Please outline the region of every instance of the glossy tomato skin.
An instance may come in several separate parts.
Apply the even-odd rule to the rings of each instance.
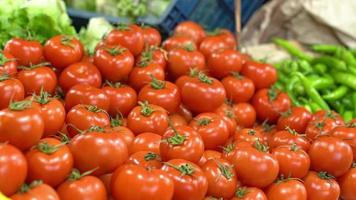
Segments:
[[[237,73],[241,70],[242,64],[242,59],[239,52],[237,50],[229,49],[223,49],[215,52],[210,55],[207,60],[207,69],[208,69],[211,76],[221,79],[229,75],[234,72]]]
[[[205,176],[203,171],[195,164],[191,162],[181,159],[174,159],[169,161],[168,160],[168,164],[166,164],[162,167],[162,171],[166,172],[168,175],[168,177],[172,179],[174,184],[174,190],[173,199],[178,200],[192,200],[203,199],[208,189],[208,182]],[[177,169],[182,169],[182,167],[188,168],[192,170],[191,174],[182,174],[182,171]]]
[[[131,164],[127,164],[118,168],[114,173],[112,177],[111,184],[111,189],[113,193],[113,197],[116,199],[131,200],[149,200],[153,199],[162,200],[168,200],[172,199],[174,188],[173,180],[170,179],[167,173],[159,169],[148,170],[142,167]]]
[[[188,124],[186,119],[181,115],[176,113],[171,114],[169,116],[169,120],[171,121],[172,125],[172,126],[176,127],[174,126],[186,125]]]
[[[149,46],[151,47],[146,47],[136,59],[136,65],[140,66],[141,65],[146,62],[147,64],[149,63],[153,63],[158,65],[165,69],[167,64],[167,52],[163,49],[159,47],[155,46]]]
[[[252,99],[252,104],[255,109],[257,114],[257,118],[261,121],[269,120],[268,121],[268,122],[273,123],[277,122],[278,118],[280,117],[280,113],[288,111],[289,108],[290,110],[291,105],[291,101],[286,93],[280,91],[272,88],[270,89],[264,89],[258,90],[255,94]]]
[[[72,87],[78,84],[86,84],[96,88],[98,88],[101,86],[102,80],[100,72],[95,65],[92,64],[88,62],[77,62],[70,65],[64,69],[61,73],[59,77],[59,84],[63,90],[63,91],[67,92]]]
[[[73,158],[69,148],[65,145],[59,147],[55,147],[62,144],[59,140],[52,138],[43,138],[35,147],[26,152],[26,158],[28,165],[28,174],[27,181],[41,180],[45,183],[53,187],[57,186],[61,183],[67,178],[71,171],[73,166]],[[48,147],[49,149],[54,148],[54,151],[46,149]]]
[[[165,80],[165,73],[163,68],[157,63],[149,63],[146,65],[147,64],[136,66],[134,67],[131,72],[129,76],[129,85],[135,89],[137,91],[141,90],[140,89],[151,81],[152,77],[154,77],[159,80]]]
[[[208,160],[214,159],[218,159],[222,158],[222,153],[214,150],[205,150],[201,158],[198,163],[198,164],[201,168]]]
[[[43,59],[43,48],[41,44],[39,42],[35,41],[31,41],[18,38],[14,38],[10,40],[5,44],[4,53],[9,54],[16,58],[18,64],[23,66],[27,66],[39,64]]]
[[[255,91],[255,88],[253,83],[252,80],[243,76],[235,74],[235,75],[226,76],[226,77],[221,80],[222,84],[223,84],[226,91],[227,98],[231,99],[234,103],[248,102],[252,97]]]
[[[341,191],[341,197],[344,199],[356,199],[356,192],[355,188],[356,182],[356,166],[354,163],[353,165],[338,181]]]
[[[353,161],[353,155],[351,147],[344,141],[338,138],[330,136],[322,136],[315,140],[312,144],[308,152],[311,162],[311,169],[318,171],[325,171],[336,177],[339,177],[346,173],[350,167]]]
[[[120,24],[120,26],[123,26],[116,29],[114,29],[109,32],[104,39],[104,42],[109,45],[120,45],[129,49],[130,52],[135,56],[139,55],[143,49],[145,44],[144,37],[142,31],[142,29],[138,26],[134,24],[128,25]]]
[[[269,145],[271,149],[275,148],[279,146],[295,144],[301,148],[306,151],[308,151],[310,147],[310,143],[308,139],[305,136],[301,135],[300,135],[296,132],[290,129],[286,130],[284,130],[275,132],[270,138],[269,141]]]
[[[329,135],[333,129],[337,127],[337,125],[331,120],[323,118],[315,118],[310,121],[307,126],[305,132],[306,137],[313,141],[314,140],[315,140],[319,137],[325,135]]]
[[[193,116],[192,112],[183,104],[182,103],[179,107],[178,112],[177,110],[177,114],[179,114],[185,118],[187,122],[190,122],[192,120]]]
[[[267,200],[267,198],[265,194],[261,189],[254,187],[238,187],[234,197],[230,200]]]
[[[341,139],[348,143],[351,147],[353,152],[353,156],[354,162],[356,159],[356,123],[351,123],[347,126],[339,126],[335,128],[331,131],[331,136],[333,136]]]
[[[241,74],[251,79],[253,82],[257,91],[264,88],[268,88],[274,84],[277,80],[277,72],[275,68],[269,64],[256,62],[254,61],[247,61],[243,66],[241,72]]]
[[[154,46],[160,46],[162,39],[160,34],[158,30],[152,27],[148,26],[143,26],[141,27],[142,33],[144,40],[145,45]]]
[[[234,141],[238,143],[239,142],[247,142],[251,144],[254,144],[256,140],[257,140],[263,143],[265,142],[264,139],[264,137],[260,131],[248,128],[242,128],[244,129],[236,130],[234,136]]]
[[[127,49],[117,45],[116,46],[110,45],[105,45],[96,49],[94,56],[94,63],[100,71],[104,79],[115,82],[125,80],[128,76],[132,69],[134,64],[134,57],[131,52]]]
[[[82,59],[84,54],[84,50],[83,46],[78,39],[75,38],[71,36],[61,35],[57,35],[48,40],[47,41],[44,47],[44,55],[47,61],[48,61],[52,64],[51,65],[58,69],[63,69],[72,64],[78,62]]]
[[[237,125],[238,126],[247,128],[251,128],[254,124],[256,120],[256,112],[254,108],[251,104],[247,103],[239,103],[233,105],[233,109]]]
[[[21,151],[15,147],[9,144],[4,143],[0,143],[0,190],[4,195],[9,196],[13,195],[21,186],[25,181],[27,174],[27,170],[28,166],[25,158]]]
[[[53,188],[46,184],[42,184],[42,183],[30,189],[27,192],[23,193],[18,193],[10,197],[13,200],[19,200],[38,199],[59,200],[60,200],[59,196]]]
[[[225,122],[228,128],[230,136],[231,136],[234,134],[237,127],[236,119],[232,106],[228,105],[227,103],[223,103],[222,105],[215,110],[215,113],[221,116]]]
[[[224,40],[226,39],[225,37],[221,37],[221,35],[210,35],[212,36],[208,36],[203,39],[199,46],[199,51],[204,54],[205,57],[207,58],[213,53],[220,50],[227,49],[235,49],[235,46],[232,46]]]
[[[193,21],[185,21],[180,23],[175,27],[174,34],[175,35],[179,35],[191,38],[197,45],[199,45],[206,35],[203,27],[197,23],[196,23]]]
[[[17,79],[21,81],[24,87],[26,95],[30,95],[34,93],[38,94],[41,90],[42,87],[44,91],[51,93],[49,94],[54,94],[57,84],[57,77],[53,70],[51,68],[43,66],[38,67],[25,69],[18,72],[17,75]]]
[[[186,46],[192,46],[193,49],[197,49],[197,47],[193,39],[190,38],[190,37],[178,35],[175,35],[168,38],[164,41],[162,45],[163,49],[164,49],[169,52],[170,51],[174,49],[182,48]]]
[[[279,130],[283,130],[287,127],[293,129],[297,132],[301,134],[303,134],[304,133],[309,122],[312,118],[312,114],[307,110],[303,107],[292,107],[291,109],[282,114],[279,118],[277,122],[277,129]]]
[[[300,200],[307,200],[307,192],[305,186],[300,181],[291,179],[291,180],[286,179],[288,180],[284,180],[280,183],[274,183],[269,186],[266,192],[268,199],[269,200],[291,199]]]
[[[135,137],[129,149],[130,155],[131,155],[137,152],[144,151],[149,151],[158,154],[160,154],[160,145],[162,136],[154,133],[149,132],[145,132],[140,134]]]
[[[18,65],[15,59],[16,58],[9,53],[1,52],[0,53],[0,59],[1,57],[0,64],[0,76],[4,74],[15,75],[17,72],[17,65]]]
[[[127,163],[135,164],[136,165],[142,167],[146,169],[160,169],[162,166],[160,155],[153,152],[147,151],[138,151],[138,152],[131,154],[129,158],[126,162]]]
[[[120,135],[124,141],[126,143],[127,147],[131,147],[130,146],[133,142],[135,137],[131,130],[124,126],[119,126],[113,127],[111,123],[111,128],[106,128],[105,130],[106,132],[115,133]]]
[[[174,131],[171,127],[164,133],[162,137],[162,141],[160,145],[160,153],[162,160],[167,161],[173,159],[184,159],[196,163],[199,161],[203,154],[204,150],[204,144],[203,140],[199,134],[192,128],[188,126],[177,126],[179,127],[174,127]],[[173,138],[177,138],[177,137],[181,137],[185,138],[179,142],[174,142]]]
[[[339,185],[333,178],[326,175],[322,172],[316,173],[318,172],[310,171],[304,179],[304,185],[307,191],[308,196],[308,200],[334,200],[339,198],[340,194],[340,189]]]
[[[19,80],[10,78],[4,78],[4,80],[0,80],[0,110],[8,107],[11,101],[13,101],[11,102],[23,100],[25,95],[24,87],[23,85]]]

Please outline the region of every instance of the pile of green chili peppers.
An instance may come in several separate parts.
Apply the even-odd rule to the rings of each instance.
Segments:
[[[292,55],[293,59],[285,60],[274,65],[278,72],[278,81],[275,86],[277,88],[287,92],[294,105],[299,106],[303,106],[313,113],[319,110],[334,110],[341,114],[346,122],[356,118],[356,50],[346,48],[341,46],[320,44],[311,46],[311,50],[316,51],[319,55],[314,57],[305,53],[295,46],[286,40],[278,38],[273,40],[276,45],[284,49]]]

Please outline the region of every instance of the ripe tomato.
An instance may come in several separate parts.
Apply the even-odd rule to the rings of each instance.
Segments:
[[[108,110],[110,104],[110,100],[108,96],[105,94],[103,90],[91,86],[89,85],[80,84],[73,86],[67,93],[65,99],[65,107],[68,112],[73,106],[80,104],[92,105],[104,110]]]
[[[283,180],[279,180],[275,183],[273,183],[268,187],[266,192],[268,200],[275,200],[288,199],[303,200],[307,200],[307,192],[305,187],[301,181],[293,179],[285,179]]]
[[[68,179],[60,185],[57,189],[58,196],[59,196],[61,200],[85,199],[98,200],[106,200],[107,198],[107,193],[105,189],[105,186],[102,181],[98,178],[94,176],[88,175],[91,172],[81,174],[78,170],[74,169]]]
[[[353,152],[353,159],[356,160],[356,122],[352,123],[351,123],[346,126],[339,126],[335,128],[331,131],[331,136],[333,136],[341,139],[348,143],[351,147]]]
[[[141,26],[141,29],[144,40],[144,44],[146,45],[153,46],[160,46],[162,38],[161,37],[160,32],[156,29],[152,27],[148,26],[144,25],[146,26]]]
[[[227,161],[223,159],[211,159],[206,162],[202,167],[202,169],[208,181],[208,188],[207,195],[210,195],[218,198],[222,198],[227,199],[232,198],[235,192],[236,187],[239,185],[235,172],[232,165]]]
[[[174,35],[178,35],[183,36],[190,38],[198,45],[199,45],[206,35],[203,27],[197,23],[196,23],[193,21],[185,21],[180,23],[175,27],[174,34]]]
[[[255,91],[255,88],[253,83],[250,79],[240,75],[237,73],[233,73],[233,75],[227,76],[221,81],[225,88],[227,97],[233,101],[234,103],[247,102],[251,99]]]
[[[97,68],[97,67],[92,64],[88,62],[77,62],[70,65],[64,69],[61,73],[59,77],[59,84],[65,93],[66,92],[74,86],[78,84],[84,84],[89,85],[93,87],[98,88],[101,86],[102,80],[100,72]]]
[[[120,46],[116,45],[104,45],[96,49],[94,56],[94,64],[98,67],[104,79],[115,82],[125,80],[128,76],[132,69],[134,64],[134,57],[129,50]]]
[[[189,76],[182,76],[176,81],[176,85],[177,85],[181,93],[182,103],[186,105],[188,109],[192,111],[197,113],[208,112],[212,112],[216,110],[220,106],[224,103],[226,96],[225,90],[221,82],[214,78],[208,76],[201,72],[196,73]]]
[[[108,112],[111,116],[115,116],[119,114],[120,115],[127,116],[132,109],[134,108],[137,103],[137,94],[135,90],[129,86],[121,83],[119,82],[113,83],[107,82],[106,86],[102,87],[103,92],[109,97],[110,101]]]
[[[254,127],[254,129],[260,132],[264,135],[264,141],[268,143],[269,143],[270,140],[276,131],[275,125],[271,125],[264,121],[264,122]]]
[[[277,131],[277,132],[273,134],[269,140],[269,145],[271,149],[278,147],[278,146],[295,144],[301,148],[305,151],[309,151],[308,150],[310,147],[309,139],[302,135],[300,135],[295,131],[289,128],[285,129],[287,130]]]
[[[232,136],[235,132],[237,126],[236,119],[232,106],[225,102],[219,107],[215,110],[215,113],[221,116],[223,119],[228,128],[229,132],[229,135]]]
[[[139,66],[134,67],[129,76],[129,85],[138,91],[139,90],[144,86],[149,83],[152,79],[152,77],[154,77],[159,80],[165,80],[165,74],[164,70],[159,64],[155,63],[144,63],[141,65],[137,65]]]
[[[215,150],[224,145],[228,139],[230,134],[229,130],[225,122],[222,117],[217,114],[213,113],[202,113],[198,115],[190,122],[189,126],[190,126],[195,129],[202,139],[203,140],[205,149],[211,149]]]
[[[168,38],[164,41],[162,45],[163,49],[164,49],[169,52],[170,51],[174,49],[180,48],[184,48],[186,46],[192,46],[193,49],[197,49],[197,47],[194,40],[191,38],[186,36],[176,35],[175,35]]]
[[[256,120],[256,112],[254,108],[251,104],[247,103],[239,103],[233,105],[233,109],[237,125],[238,126],[246,128],[249,128],[253,126]]]
[[[6,74],[13,75],[17,73],[17,65],[16,58],[9,53],[1,52],[0,53],[0,76],[4,74]]]
[[[330,175],[325,172],[319,172],[319,173],[312,171],[310,171],[304,179],[304,185],[307,191],[308,196],[308,200],[334,200],[339,198],[340,194],[340,189],[339,184],[335,181],[333,176]]]
[[[24,66],[36,65],[43,61],[43,48],[41,44],[37,41],[23,40],[25,39],[16,38],[14,38],[10,40],[5,44],[4,53],[6,54],[10,54],[17,59],[16,60],[16,61],[19,65]]]
[[[113,174],[111,173],[107,174],[105,174],[99,177],[102,182],[105,186],[106,191],[108,196],[111,196],[111,179]]]
[[[37,144],[26,153],[26,158],[28,165],[28,174],[27,179],[28,181],[41,180],[45,183],[53,187],[55,187],[61,183],[67,178],[71,171],[73,166],[73,158],[69,148],[58,140],[53,138],[45,138],[41,140]]]
[[[241,74],[247,77],[252,80],[255,86],[256,90],[262,89],[264,88],[268,88],[274,84],[277,80],[277,73],[276,69],[272,66],[268,64],[264,63],[260,63],[255,61],[247,61],[242,67]]]
[[[356,192],[355,188],[356,182],[356,163],[354,162],[351,168],[341,177],[340,176],[339,182],[338,180],[340,186],[341,192],[341,197],[346,200],[347,199],[356,199]]]
[[[199,48],[200,52],[202,52],[207,59],[212,53],[224,49],[236,49],[236,45],[235,41],[232,41],[230,36],[229,35],[231,34],[225,34],[225,33],[218,30],[217,32],[208,36],[204,38],[200,44]]]
[[[174,190],[173,199],[178,200],[195,200],[204,198],[208,188],[208,182],[205,176],[203,171],[195,164],[186,160],[180,159],[174,159],[165,163],[163,167],[162,166],[162,171],[167,172],[169,178],[173,180],[174,184]]]
[[[162,166],[160,155],[153,152],[147,151],[138,151],[138,152],[131,154],[127,162],[128,163],[134,164],[145,168],[146,169],[160,169]]]
[[[106,130],[104,131],[109,132],[118,134],[122,137],[128,148],[133,142],[135,137],[131,130],[124,126],[113,126],[113,124],[111,121],[111,128],[104,129]]]
[[[184,75],[188,75],[191,69],[195,69],[201,71],[205,70],[205,59],[203,54],[198,51],[191,45],[187,45],[180,48],[176,48],[169,51],[168,54],[167,67],[168,65],[168,71],[173,78],[177,78]]]
[[[316,112],[315,112],[313,116],[313,119],[323,119],[332,121],[335,126],[340,126],[345,125],[345,123],[341,115],[335,112],[335,111],[320,110]]]
[[[172,199],[173,194],[174,190],[174,181],[170,178],[168,174],[159,169],[148,169],[138,166],[131,164],[127,164],[118,168],[114,173],[112,177],[111,184],[112,195],[115,199],[132,200],[149,200],[153,199],[162,200],[168,200]]]
[[[24,99],[25,94],[23,85],[19,80],[11,78],[7,75],[0,75],[0,110],[8,107],[11,101],[19,101]]]
[[[88,105],[79,104],[75,106],[68,112],[66,117],[67,129],[70,137],[73,137],[82,131],[86,131],[88,129],[95,126],[104,127],[109,126],[110,124],[110,119],[106,112],[94,106]]]
[[[237,45],[237,42],[235,37],[236,37],[230,30],[226,29],[218,29],[214,31],[216,32],[216,34],[220,36],[227,45],[232,49],[236,49]]]
[[[9,144],[5,143],[0,143],[0,190],[4,195],[9,196],[15,193],[19,189],[24,182],[26,178],[27,174],[27,163],[25,158],[21,151]]]
[[[154,133],[146,132],[147,133],[142,133],[135,137],[135,138],[130,146],[129,150],[130,154],[131,155],[137,152],[142,151],[149,151],[158,154],[160,154],[160,145],[162,136]]]
[[[236,130],[234,136],[234,141],[238,143],[239,142],[247,142],[251,144],[254,144],[257,140],[263,143],[265,142],[264,139],[264,135],[260,132],[257,130],[248,128],[244,128],[240,130]]]
[[[264,89],[258,90],[255,94],[252,99],[252,104],[255,109],[257,114],[257,118],[262,121],[266,120],[271,123],[276,123],[281,114],[280,113],[288,111],[289,108],[290,110],[291,105],[291,101],[286,93],[280,91],[274,88],[269,88],[271,89]]]
[[[213,150],[205,150],[201,158],[198,163],[198,164],[201,168],[207,161],[214,159],[219,159],[223,156],[222,155],[220,152]]]
[[[117,28],[112,30],[105,36],[104,41],[106,44],[111,45],[120,45],[129,49],[130,52],[135,56],[139,55],[143,49],[145,44],[143,33],[141,28],[138,26],[134,24],[129,25],[125,24],[119,24]]]
[[[44,55],[46,59],[46,60],[50,62],[52,66],[58,69],[63,69],[72,64],[78,62],[83,59],[84,51],[83,46],[79,40],[72,36],[64,35],[57,35],[48,40],[47,41],[44,47]]]
[[[164,69],[166,68],[167,52],[161,48],[156,46],[149,46],[151,47],[146,47],[142,53],[138,56],[136,60],[136,65],[138,66],[142,66],[150,64],[148,63],[153,63],[158,65],[162,67]]]
[[[239,187],[236,192],[235,195],[235,197],[230,200],[267,200],[267,198],[265,194],[261,189],[254,187]]]
[[[290,145],[286,145],[277,147],[272,150],[272,153],[278,161],[279,165],[279,174],[285,177],[298,178],[302,179],[301,178],[305,177],[309,170],[310,164],[310,159],[308,155],[305,151],[294,144]]]
[[[193,116],[192,112],[184,105],[182,103],[179,107],[178,111],[176,112],[185,118],[188,124],[191,120],[192,120]]]
[[[172,113],[174,114],[169,115],[169,119],[172,125],[172,126],[177,127],[175,126],[186,125],[188,124],[186,120],[182,115],[176,113]]]
[[[37,199],[60,200],[59,196],[53,188],[46,184],[42,183],[42,181],[35,181],[30,184],[30,185],[25,184],[20,188],[24,188],[14,195],[10,197],[13,200],[22,200]]]
[[[346,173],[350,167],[352,163],[353,159],[353,155],[352,150],[348,143],[338,138],[330,136],[321,136],[313,142],[308,152],[311,162],[311,169],[318,171],[325,171],[336,177],[338,177]]]
[[[180,94],[176,85],[168,81],[162,81],[155,79],[157,78],[152,77],[152,81],[141,89],[138,95],[138,101],[142,102],[147,101],[148,103],[156,105],[161,107],[168,111],[169,113],[173,113],[177,111],[181,103],[181,101]]]
[[[212,76],[220,79],[225,77],[231,74],[232,73],[237,73],[241,70],[242,64],[242,59],[240,54],[237,50],[231,49],[223,49],[215,52],[210,55],[207,60],[207,68]]]
[[[166,161],[172,159],[184,159],[196,163],[199,161],[203,154],[204,150],[204,143],[202,137],[192,128],[188,126],[179,126],[177,127],[172,127],[168,129],[164,134],[161,141],[160,148],[160,153],[162,160]]]
[[[43,122],[40,110],[36,107],[32,106],[31,101],[17,101],[19,102],[14,102],[9,105],[9,108],[4,109],[0,111],[0,129],[0,142],[8,142],[16,147],[21,150],[25,150],[36,144],[42,136],[44,131],[44,122]]]
[[[279,130],[283,130],[287,127],[293,129],[297,132],[301,134],[303,134],[305,131],[309,122],[312,118],[312,114],[307,110],[303,107],[292,107],[291,109],[281,114],[281,115],[278,120],[277,125],[277,129]]]

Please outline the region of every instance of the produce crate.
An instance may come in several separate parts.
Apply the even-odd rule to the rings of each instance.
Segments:
[[[234,0],[172,0],[171,4],[167,8],[165,12],[160,17],[154,16],[149,16],[138,19],[138,22],[152,25],[160,29],[163,34],[168,35],[180,21],[193,20],[203,25],[208,30],[212,30],[216,28],[226,28],[232,31],[235,31]],[[98,13],[90,12],[68,8],[68,12],[73,21],[74,26],[78,29],[81,27],[86,25],[91,17],[95,17],[104,16],[110,23],[128,22],[129,20],[125,18],[106,16]],[[266,0],[241,0],[242,19],[242,25],[245,25],[254,12],[260,7],[261,7]]]

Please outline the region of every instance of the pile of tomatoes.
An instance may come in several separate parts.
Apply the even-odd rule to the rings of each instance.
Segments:
[[[273,66],[252,60],[249,56],[236,50],[236,42],[232,33],[226,30],[219,30],[207,34],[199,24],[187,21],[178,25],[171,36],[161,44],[161,36],[155,28],[121,24],[107,34],[97,46],[93,55],[86,54],[81,43],[74,36],[59,35],[50,39],[43,45],[35,41],[15,38],[7,42],[0,58],[0,192],[14,200],[40,199],[45,200],[103,200],[107,199],[128,200],[193,200],[212,199],[235,200],[279,200],[283,199],[308,200],[356,200],[356,121],[345,124],[340,115],[332,111],[322,111],[312,114],[302,107],[292,107],[289,96],[272,86],[277,81],[277,73]]]

